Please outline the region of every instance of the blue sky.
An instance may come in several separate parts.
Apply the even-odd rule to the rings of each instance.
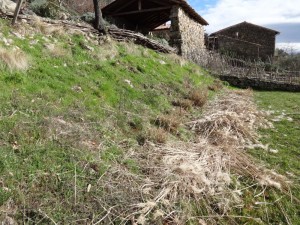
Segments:
[[[300,51],[300,0],[188,0],[189,4],[205,19],[207,20],[210,25],[206,27],[207,34],[234,24],[245,21],[268,27],[277,30],[282,33],[277,36],[277,45],[283,48],[295,49],[296,51]]]

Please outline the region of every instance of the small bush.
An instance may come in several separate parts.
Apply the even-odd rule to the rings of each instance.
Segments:
[[[208,89],[203,87],[201,88],[195,89],[189,92],[188,99],[192,101],[194,106],[200,107],[204,106],[208,99]]]

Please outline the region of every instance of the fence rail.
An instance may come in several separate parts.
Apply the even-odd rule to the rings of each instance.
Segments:
[[[293,84],[300,85],[300,71],[293,71],[281,70],[274,65],[270,63],[266,63],[259,61],[258,62],[246,61],[240,59],[232,58],[228,56],[221,55],[217,53],[212,52],[208,53],[205,51],[195,51],[190,54],[187,58],[208,69],[218,76],[229,76],[243,78],[248,78],[257,80],[266,81],[277,83]]]
[[[223,71],[220,75],[225,75],[229,76],[229,75],[238,77],[242,77],[260,80],[265,81],[269,81],[281,83],[294,84],[300,84],[300,71],[280,71],[282,72],[276,71],[267,71],[264,69],[257,67],[253,66],[249,68],[245,68],[233,67],[229,69]]]

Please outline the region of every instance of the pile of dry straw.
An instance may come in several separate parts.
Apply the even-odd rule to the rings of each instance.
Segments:
[[[259,137],[257,133],[257,128],[272,128],[272,124],[267,121],[264,113],[258,110],[253,100],[252,91],[227,91],[205,106],[203,118],[183,124],[195,134],[193,139],[187,142],[181,141],[175,141],[162,145],[155,145],[148,142],[144,148],[133,149],[126,154],[128,158],[139,162],[140,172],[135,174],[125,168],[111,167],[102,178],[102,182],[98,184],[104,192],[105,199],[100,200],[107,204],[106,208],[109,209],[101,220],[111,224],[117,220],[127,224],[130,220],[132,224],[185,224],[190,220],[195,220],[202,224],[218,224],[219,218],[230,215],[232,208],[243,208],[243,193],[250,187],[259,187],[263,190],[267,187],[277,188],[284,191],[288,191],[288,181],[281,175],[267,169],[247,154],[247,148],[262,145],[258,142]],[[241,184],[244,180],[248,180],[249,187]]]
[[[253,181],[253,185],[269,186],[281,189],[288,188],[286,178],[272,171],[266,169],[253,160],[246,152],[248,146],[259,144],[257,132],[257,128],[272,128],[272,124],[267,121],[264,114],[257,109],[253,101],[252,90],[245,91],[229,91],[211,102],[205,109],[203,118],[187,123],[188,128],[196,133],[196,140],[189,142],[175,142],[162,146],[157,146],[151,149],[151,155],[144,165],[149,169],[149,182],[143,186],[142,191],[144,202],[136,205],[138,217],[138,223],[145,224],[150,217],[155,220],[160,217],[172,221],[176,224],[185,224],[191,215],[188,211],[188,205],[199,204],[205,207],[206,214],[223,216],[228,213],[233,205],[242,204],[242,191],[238,181],[238,177],[245,177]]]

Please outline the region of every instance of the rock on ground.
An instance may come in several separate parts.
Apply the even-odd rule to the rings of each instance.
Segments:
[[[0,11],[4,12],[5,13],[14,13],[16,7],[16,3],[10,0],[0,0]]]

